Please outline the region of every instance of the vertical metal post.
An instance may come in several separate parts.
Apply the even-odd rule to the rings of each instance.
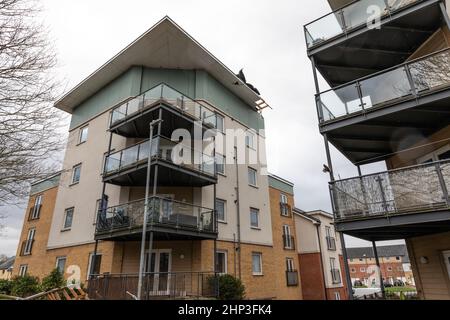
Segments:
[[[372,243],[373,251],[376,262],[377,267],[379,271],[380,282],[380,286],[383,298],[386,298],[385,293],[385,289],[384,285],[382,272],[378,254],[375,241],[372,241]]]
[[[240,197],[239,176],[238,156],[238,152],[237,147],[234,147],[235,158],[236,174],[236,198],[237,220],[237,237],[238,245],[237,250],[238,250],[237,254],[238,258],[238,278],[241,279],[241,231],[240,210]]]
[[[341,232],[339,232],[342,249],[342,253],[344,262],[344,266],[346,279],[347,288],[349,299],[349,300],[353,300],[353,292],[351,278],[350,273],[350,269],[348,263],[348,259],[345,242],[344,234]]]
[[[218,297],[219,295],[219,283],[217,265],[217,236],[214,240],[214,255],[213,259],[214,267],[215,291],[215,296]],[[217,184],[214,184],[213,189],[213,197],[214,205],[213,218],[214,228],[217,233],[218,231],[217,210],[216,202],[217,194]],[[214,136],[213,163],[214,168],[214,172],[215,176],[217,174],[216,169],[216,140]],[[217,126],[217,117],[216,119],[216,128]]]
[[[324,136],[325,152],[326,150],[327,163],[330,171],[329,172],[331,182],[334,182],[335,180],[333,168],[331,157],[331,153],[330,151],[328,137],[326,133],[322,136]]]
[[[443,1],[442,0],[439,4],[441,11],[442,14],[446,23],[448,28],[450,29],[450,19],[447,13],[446,8]]]
[[[450,199],[447,186],[444,178],[442,172],[440,165],[440,162],[436,162],[435,164],[436,170],[441,188],[441,189],[443,193],[443,198],[448,206],[450,205]]]

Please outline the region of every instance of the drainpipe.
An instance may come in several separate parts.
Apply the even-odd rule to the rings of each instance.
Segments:
[[[324,292],[325,300],[328,300],[328,296],[327,291],[325,273],[325,265],[323,259],[321,243],[320,234],[320,223],[313,223],[316,225],[316,229],[318,240],[319,250],[322,273],[322,278],[324,286]]]
[[[237,220],[237,239],[238,245],[237,250],[238,250],[237,254],[238,258],[238,278],[241,279],[241,232],[240,211],[240,195],[239,182],[239,178],[238,155],[238,151],[236,146],[234,151],[235,155],[234,157],[236,169],[236,185],[235,190],[236,194],[236,198]]]

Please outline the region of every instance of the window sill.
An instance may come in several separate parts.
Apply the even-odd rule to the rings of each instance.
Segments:
[[[225,178],[228,176],[224,173],[222,173],[218,172],[217,175],[219,176],[221,176]]]
[[[259,227],[251,227],[251,229],[256,231],[260,231],[263,230]]]
[[[259,189],[260,188],[256,185],[249,184],[249,186],[255,189]]]
[[[62,233],[63,232],[67,232],[71,231],[71,228],[67,228],[65,229],[61,229],[60,233],[61,232]]]
[[[76,147],[77,147],[86,143],[87,141],[88,140],[82,142],[78,142],[76,145]]]
[[[72,187],[77,185],[81,182],[76,182],[69,184],[69,187]]]
[[[225,221],[221,221],[219,220],[217,221],[220,225],[221,224],[227,225],[229,223]]]
[[[262,277],[265,275],[262,273],[253,273],[252,275],[255,277]]]

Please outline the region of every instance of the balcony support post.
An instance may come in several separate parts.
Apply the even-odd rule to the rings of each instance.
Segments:
[[[353,294],[352,284],[351,280],[349,264],[348,257],[346,249],[344,234],[341,232],[339,232],[340,239],[342,250],[342,254],[344,262],[345,276],[349,300],[353,300],[354,299]]]
[[[443,192],[443,197],[448,207],[449,205],[450,207],[450,199],[447,186],[444,178],[442,172],[439,162],[436,162],[435,166],[442,192]]]
[[[377,268],[379,273],[380,281],[380,286],[383,298],[385,299],[386,298],[382,272],[380,264],[379,258],[375,241],[372,241],[372,243],[373,251],[376,262]]]
[[[314,56],[311,56],[311,61],[313,73],[314,81],[316,92],[316,109],[319,121],[319,123],[322,123],[324,120],[323,113],[320,95],[320,88],[317,75],[316,63],[315,62]]]
[[[442,14],[446,23],[448,28],[450,29],[450,19],[448,15],[443,1],[442,0],[439,4],[441,11]]]

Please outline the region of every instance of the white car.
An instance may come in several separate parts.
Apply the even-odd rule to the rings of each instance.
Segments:
[[[358,298],[362,298],[365,296],[367,296],[379,293],[381,294],[381,288],[374,287],[372,288],[354,288],[354,297]]]

